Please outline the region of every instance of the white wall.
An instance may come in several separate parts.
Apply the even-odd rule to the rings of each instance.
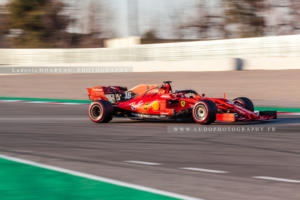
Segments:
[[[120,66],[133,67],[134,71],[216,71],[233,70],[235,65],[234,58],[242,58],[244,61],[244,69],[254,70],[255,69],[300,69],[300,35],[292,35],[290,36],[268,37],[256,38],[207,41],[177,43],[142,45],[125,48],[104,48],[82,49],[0,49],[0,65],[13,66],[87,66]]]

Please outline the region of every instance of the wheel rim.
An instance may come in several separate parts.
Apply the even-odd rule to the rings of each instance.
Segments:
[[[100,105],[96,104],[94,105],[93,105],[90,112],[92,119],[96,120],[100,120],[102,118],[103,112],[102,107]]]
[[[207,113],[207,111],[204,105],[198,105],[195,111],[196,111],[195,114],[195,116],[198,121],[202,121],[206,119]]]

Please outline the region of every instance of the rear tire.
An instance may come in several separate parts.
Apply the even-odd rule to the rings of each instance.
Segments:
[[[201,124],[210,124],[216,121],[217,107],[215,103],[209,100],[199,100],[194,106],[192,112],[194,121]]]
[[[89,116],[92,121],[96,123],[106,123],[112,120],[113,116],[113,108],[111,103],[107,101],[101,100],[100,101],[94,102],[90,105],[89,110]]]
[[[245,97],[239,97],[237,98],[236,98],[233,100],[234,104],[238,105],[250,111],[254,112],[254,107],[253,103],[249,98]]]

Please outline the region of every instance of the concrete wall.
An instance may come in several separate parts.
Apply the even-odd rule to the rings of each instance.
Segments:
[[[243,68],[247,70],[253,70],[260,69],[264,70],[275,69],[300,69],[300,35],[291,35],[289,36],[269,37],[225,40],[207,41],[177,43],[142,45],[137,45],[132,47],[122,48],[67,49],[0,49],[0,66],[58,66],[83,67],[87,66],[108,67],[131,67],[135,72],[158,71],[225,71],[234,70],[236,66],[236,58],[242,59],[243,63]]]

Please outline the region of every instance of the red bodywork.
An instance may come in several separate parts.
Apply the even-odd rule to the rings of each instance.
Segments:
[[[206,99],[214,102],[218,108],[218,112],[216,116],[216,121],[230,122],[239,121],[251,121],[271,119],[277,118],[276,116],[264,115],[259,115],[259,114],[248,110],[224,98],[207,98],[201,96],[192,90],[187,90],[172,92],[170,84],[165,84],[160,87],[153,85],[140,85],[130,90],[123,87],[118,86],[100,87],[88,88],[89,97],[92,101],[103,100],[110,101],[114,108],[116,116],[133,117],[141,118],[143,119],[148,118],[163,119],[168,118],[172,119],[180,117],[185,118],[191,117],[191,111],[194,105],[200,100],[204,100]]]

